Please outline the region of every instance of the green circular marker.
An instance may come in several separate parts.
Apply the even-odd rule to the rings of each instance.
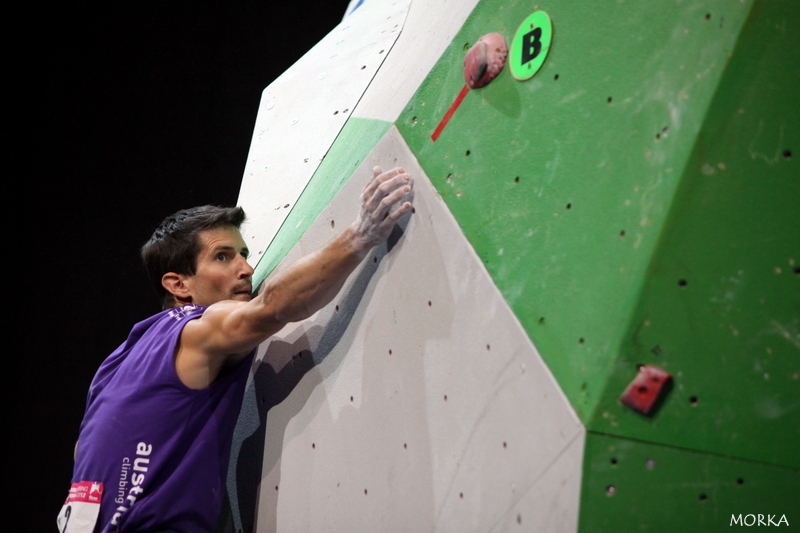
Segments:
[[[509,60],[512,77],[522,82],[532,77],[541,67],[548,53],[552,40],[552,21],[544,11],[537,11],[527,17],[519,27],[514,37],[509,53]]]

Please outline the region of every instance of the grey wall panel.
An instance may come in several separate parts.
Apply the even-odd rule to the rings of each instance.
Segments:
[[[415,213],[404,219],[389,242],[376,248],[349,280],[338,299],[306,321],[290,325],[260,348],[239,426],[232,472],[236,506],[252,501],[246,494],[257,484],[256,531],[501,531],[522,524],[540,531],[575,531],[581,479],[584,429],[567,400],[396,129],[392,128],[281,264],[292,261],[318,248],[355,218],[360,194],[373,166],[404,166],[415,178]]]

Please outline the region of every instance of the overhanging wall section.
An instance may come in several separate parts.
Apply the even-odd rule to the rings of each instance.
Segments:
[[[800,148],[800,46],[800,6],[793,2],[763,1],[755,3],[708,109],[673,198],[662,235],[645,276],[645,284],[622,343],[618,359],[594,418],[587,425],[590,430],[798,469],[800,465],[800,247],[800,169],[797,155]],[[650,420],[620,406],[617,399],[641,363],[661,366],[675,377],[675,385],[656,415]]]
[[[499,31],[510,44],[517,27],[534,9],[527,1],[483,2],[478,5],[399,118],[398,126],[531,338],[535,343],[583,420],[589,421],[613,369],[670,206],[694,147],[707,110],[752,4],[722,1],[581,3],[539,2],[535,9],[546,11],[553,23],[553,43],[542,68],[530,81],[517,82],[506,67],[489,86],[469,92],[435,142],[431,135],[464,85],[462,67],[465,51],[483,35]]]

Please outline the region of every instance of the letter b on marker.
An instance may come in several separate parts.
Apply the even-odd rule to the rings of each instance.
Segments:
[[[521,42],[522,48],[521,53],[522,63],[526,64],[535,59],[541,51],[542,47],[541,41],[542,29],[538,27],[523,35]]]
[[[537,11],[527,17],[518,28],[509,49],[509,62],[512,75],[516,80],[523,81],[529,79],[540,69],[548,54],[552,40],[553,27],[549,17],[544,11]]]

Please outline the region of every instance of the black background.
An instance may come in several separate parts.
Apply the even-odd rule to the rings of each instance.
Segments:
[[[6,269],[7,280],[23,306],[5,319],[11,326],[7,356],[13,363],[6,377],[14,408],[8,434],[19,447],[5,458],[9,467],[6,492],[13,495],[0,531],[56,532],[56,517],[70,486],[72,454],[90,380],[101,361],[123,341],[132,325],[160,309],[137,252],[161,219],[179,209],[201,204],[236,205],[262,90],[336,26],[345,14],[348,1],[277,3],[262,0],[258,2],[227,1],[212,5],[184,2],[111,3],[41,7],[41,13],[29,13],[11,54],[20,74],[14,76],[14,97],[7,97],[7,117],[21,111],[22,118],[11,133],[12,159],[22,161],[18,175],[10,177],[22,199],[22,210],[6,204],[7,233],[22,238],[12,255],[18,268]]]

